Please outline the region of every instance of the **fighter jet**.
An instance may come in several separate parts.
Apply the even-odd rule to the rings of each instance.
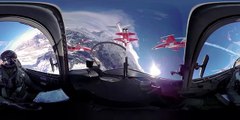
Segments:
[[[128,43],[133,41],[137,41],[139,39],[134,38],[130,38],[130,36],[135,35],[136,35],[136,34],[132,32],[128,32],[128,28],[124,27],[123,29],[120,25],[120,23],[117,23],[117,27],[119,31],[120,32],[118,32],[115,34],[120,36],[120,38],[115,38],[114,40],[120,41],[124,43],[124,44],[126,47]]]
[[[91,51],[91,48],[83,46],[78,43],[76,46],[72,46],[68,45],[68,47],[67,45],[68,51],[72,52],[77,51],[84,51],[88,52]]]
[[[181,42],[176,41],[175,37],[172,35],[168,35],[167,37],[166,35],[166,39],[164,39],[165,37],[161,37],[162,41],[162,42],[163,43],[159,44],[153,48],[153,49],[157,50],[155,49],[165,48],[169,48],[173,50],[173,51],[177,51],[181,48],[185,47],[186,45],[186,40],[179,41]]]

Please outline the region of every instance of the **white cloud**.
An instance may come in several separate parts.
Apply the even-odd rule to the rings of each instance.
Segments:
[[[81,11],[67,12],[63,12],[63,16],[65,25],[66,28],[71,29],[77,29],[82,28],[86,29],[91,32],[99,32],[104,31],[104,33],[110,35],[108,36],[112,36],[119,37],[115,35],[115,33],[118,32],[117,26],[115,30],[114,30],[112,26],[116,26],[117,23],[120,22],[122,26],[128,25],[129,27],[128,26],[129,31],[136,33],[134,27],[134,20],[131,19],[127,14],[120,10],[112,10],[114,11],[100,12]],[[134,47],[139,47],[139,46],[138,42],[135,42],[133,43]],[[136,34],[136,36],[132,36],[138,38]]]
[[[19,47],[19,43],[22,43],[26,41],[30,40],[36,35],[40,33],[41,33],[38,29],[34,28],[35,29],[31,29],[27,31],[19,37],[17,39],[13,40],[11,40],[11,42],[4,48],[7,49],[15,50],[18,45]]]
[[[127,47],[127,56],[131,58],[134,62],[135,64],[136,62],[137,67],[140,71],[144,72],[144,71],[140,65],[138,61],[139,59],[139,57],[135,50],[133,48],[131,44],[130,43]]]
[[[8,41],[0,41],[0,46],[6,46],[8,43]]]
[[[232,42],[235,44],[239,46],[240,46],[240,41],[236,42]]]
[[[140,16],[138,17],[148,17],[144,15],[147,14],[153,15],[153,17],[152,15],[153,19],[160,21],[163,19],[168,18],[169,15],[163,12],[151,9],[140,9],[136,10],[138,11]]]
[[[168,14],[164,14],[166,13],[155,11],[157,12],[154,12],[155,15],[163,18],[167,18],[168,16]]]
[[[159,21],[168,17],[168,15],[164,13],[156,11],[153,13],[155,17],[154,18],[154,19],[159,20]]]
[[[227,37],[228,40],[231,41],[232,41],[232,39],[230,33],[231,32],[228,32]]]
[[[124,25],[127,24],[134,25],[134,21],[129,18],[129,16],[123,12],[119,10],[114,10],[116,11],[100,12],[81,11],[69,12],[64,12],[63,15],[65,26],[68,28],[85,28],[92,32],[94,31],[96,32],[103,31],[103,30],[111,33],[115,33],[117,30],[116,28],[116,31],[112,31],[108,26],[116,26],[117,23],[120,22]]]

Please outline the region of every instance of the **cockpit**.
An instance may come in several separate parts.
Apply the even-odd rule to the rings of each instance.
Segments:
[[[32,81],[32,88],[39,88],[37,92],[34,91],[35,98],[32,101],[47,108],[44,103],[54,103],[58,104],[71,103],[81,103],[93,105],[100,104],[105,106],[129,108],[133,107],[152,106],[160,108],[166,108],[182,110],[189,109],[207,109],[224,108],[229,105],[240,106],[239,83],[240,64],[239,53],[239,31],[240,27],[239,20],[239,13],[234,11],[236,9],[240,11],[239,2],[215,3],[189,2],[184,6],[180,6],[177,2],[161,1],[142,1],[136,4],[136,1],[127,1],[128,5],[126,6],[125,2],[108,0],[109,4],[104,4],[98,1],[93,4],[87,1],[76,1],[72,4],[61,1],[48,1],[53,4],[43,3],[17,3],[19,2],[0,3],[0,53],[10,49],[15,52],[23,70],[29,77]],[[219,15],[215,14],[218,10],[226,13]],[[23,9],[23,12],[15,10],[15,8]],[[34,10],[36,14],[29,12]],[[40,17],[45,15],[47,19]],[[210,19],[199,19],[201,18],[212,18]],[[5,60],[1,60],[1,65]]]

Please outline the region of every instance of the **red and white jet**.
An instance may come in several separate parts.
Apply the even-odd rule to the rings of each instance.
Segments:
[[[161,44],[159,44],[152,49],[168,48],[172,49],[173,51],[177,51],[181,48],[185,47],[186,45],[186,40],[179,41],[181,42],[176,41],[175,37],[172,35],[170,35],[166,36],[166,39],[161,38],[163,39]]]
[[[81,39],[80,41],[83,43],[88,43],[93,41],[89,39],[88,39]]]
[[[137,34],[130,32],[129,33],[127,28],[121,28],[120,23],[117,24],[117,28],[118,28],[120,32],[119,32],[115,34],[120,36],[120,38],[115,38],[114,40],[120,41],[124,43],[125,45],[126,47],[128,43],[133,41],[137,41],[139,39],[134,38],[130,38],[130,36],[135,35]]]
[[[82,46],[79,44],[75,45],[77,46],[68,46],[70,45],[67,46],[68,50],[68,51],[72,52],[79,51],[86,51],[90,52],[91,50],[91,48]]]

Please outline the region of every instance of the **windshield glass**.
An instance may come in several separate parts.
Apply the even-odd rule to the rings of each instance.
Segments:
[[[49,41],[46,36],[40,30],[29,25],[18,22],[6,21],[1,21],[0,24],[0,35],[1,33],[0,40],[0,53],[2,54],[5,50],[10,50],[14,51],[17,55],[17,57],[23,67],[29,69],[41,72],[55,74],[59,74],[59,71],[57,67],[55,67],[55,71],[53,71],[49,60],[51,58],[54,63],[56,63],[57,62],[55,54]],[[0,57],[1,65],[3,60]]]
[[[129,68],[153,75],[153,76],[171,79],[182,79],[178,74],[172,75],[171,73],[178,71],[181,64],[183,64],[185,44],[186,42],[185,38],[189,13],[193,7],[199,4],[209,2],[214,2],[214,0],[183,1],[179,2],[179,0],[164,1],[150,0],[130,0],[132,1],[124,0],[103,0],[105,1],[93,0],[89,1],[85,0],[70,0],[66,1],[46,0],[34,0],[37,1],[41,1],[56,4],[61,9],[66,30],[66,34],[68,51],[68,58],[69,70],[86,69],[85,61],[90,59],[91,60],[98,61],[102,70],[108,70],[122,68],[127,55]],[[114,43],[101,44],[92,50],[92,47],[102,42],[110,42]],[[127,50],[121,48],[123,47]]]
[[[209,60],[206,67],[203,77],[204,77],[216,74],[229,69],[233,67],[235,62],[236,62],[236,67],[240,63],[235,61],[240,57],[239,52],[239,47],[240,43],[239,41],[240,31],[239,33],[240,26],[240,22],[233,22],[235,23],[230,23],[219,28],[210,35],[207,39],[201,51],[197,62],[198,64],[202,64],[202,62],[204,59],[205,55],[209,55]],[[199,69],[194,71],[193,79],[194,78],[200,78],[199,74],[200,70]]]
[[[187,21],[187,14],[182,15],[178,8],[176,6],[166,2],[144,2],[136,4],[132,1],[128,1],[127,7],[123,2],[109,1],[109,4],[103,4],[98,2],[89,6],[90,3],[86,2],[75,2],[76,6],[73,6],[71,10],[64,11],[63,16],[66,28],[67,39],[70,70],[82,69],[86,68],[85,61],[88,59],[94,59],[94,61],[99,61],[101,70],[108,70],[112,69],[123,68],[126,56],[128,59],[128,67],[132,69],[151,74],[151,75],[174,79],[180,79],[179,75],[172,76],[170,71],[176,71],[179,69],[179,65],[183,63],[183,56],[185,44],[185,25]]]

